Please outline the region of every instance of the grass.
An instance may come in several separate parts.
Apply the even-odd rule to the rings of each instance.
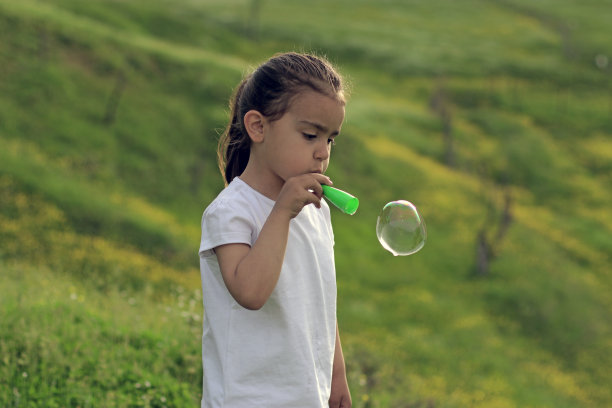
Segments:
[[[361,206],[355,217],[333,212],[339,291],[338,314],[355,407],[596,407],[610,405],[612,279],[609,274],[612,237],[610,158],[612,129],[609,67],[602,66],[602,56],[612,56],[607,39],[612,33],[604,17],[605,1],[576,2],[470,1],[459,6],[451,2],[344,1],[307,3],[291,1],[187,1],[178,6],[167,1],[0,0],[0,163],[0,310],[0,405],[12,407],[61,406],[197,406],[201,391],[200,335],[201,303],[197,257],[200,213],[224,185],[215,164],[215,143],[227,117],[227,99],[243,72],[279,50],[313,50],[328,56],[350,80],[352,90],[342,135],[338,138],[329,172],[336,185],[360,197]],[[427,222],[429,239],[423,251],[410,257],[393,257],[378,244],[374,233],[377,214],[386,202],[405,198],[416,204]],[[508,192],[512,199],[510,229],[496,249],[486,277],[475,274],[476,241],[480,228],[493,237]],[[441,106],[449,118],[454,163],[450,166]]]
[[[200,352],[197,342],[192,341],[200,333],[201,313],[201,295],[199,291],[188,292],[179,286],[165,293],[167,301],[161,302],[143,294],[148,289],[134,293],[114,287],[103,292],[86,281],[76,281],[46,270],[18,264],[2,264],[2,285],[4,294],[1,301],[2,309],[5,313],[0,349],[4,357],[0,365],[2,405],[8,407],[77,407],[117,406],[168,407],[196,406],[200,397],[188,384],[201,382]],[[163,333],[174,333],[170,337]]]

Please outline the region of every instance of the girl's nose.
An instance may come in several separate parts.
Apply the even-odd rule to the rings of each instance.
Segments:
[[[325,141],[325,143],[321,143],[317,145],[317,147],[315,151],[315,158],[319,160],[325,160],[329,158],[330,154],[330,144]]]

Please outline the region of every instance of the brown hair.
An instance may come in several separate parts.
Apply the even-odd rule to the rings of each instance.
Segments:
[[[306,88],[319,92],[344,102],[344,90],[341,77],[326,59],[312,55],[291,52],[287,53],[277,54],[261,65],[253,72],[245,77],[236,89],[230,101],[230,121],[219,141],[218,150],[218,164],[227,185],[233,178],[242,174],[248,162],[250,154],[251,142],[243,123],[244,115],[251,110],[256,110],[272,120],[277,120],[288,110],[293,98]]]

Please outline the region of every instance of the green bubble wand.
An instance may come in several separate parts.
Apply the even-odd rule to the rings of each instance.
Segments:
[[[326,185],[322,185],[324,197],[346,214],[353,215],[357,211],[359,204],[359,200],[352,195],[342,190]]]

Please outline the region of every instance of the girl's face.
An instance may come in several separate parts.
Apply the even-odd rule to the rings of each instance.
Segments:
[[[264,135],[263,141],[258,147],[262,165],[264,172],[259,174],[267,178],[266,183],[270,186],[278,186],[278,192],[288,178],[307,173],[325,173],[329,164],[331,148],[335,138],[340,132],[345,114],[344,103],[321,93],[310,90],[304,90],[293,100],[287,112],[279,119],[275,121],[265,120],[263,128]]]

